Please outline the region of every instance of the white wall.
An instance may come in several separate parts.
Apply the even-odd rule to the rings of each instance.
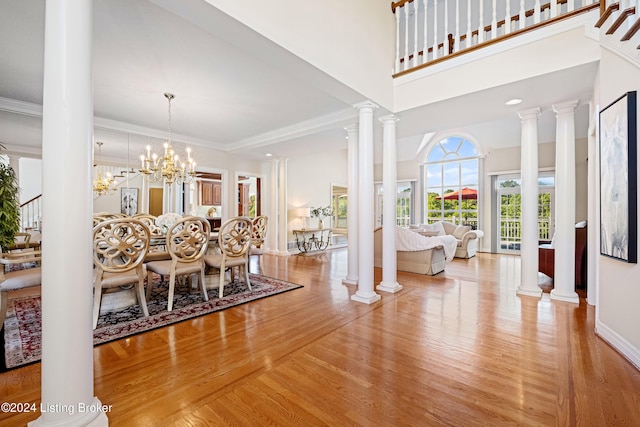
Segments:
[[[599,284],[598,297],[596,308],[596,332],[640,367],[640,312],[638,305],[640,298],[640,266],[636,264],[630,264],[606,257],[599,256]],[[640,69],[634,65],[604,49],[603,48],[600,72],[600,93],[596,95],[596,102],[603,108],[628,91],[640,91]],[[589,250],[599,251],[599,247],[590,247]],[[605,205],[600,209],[606,209]]]
[[[288,235],[287,240],[290,242],[295,240],[290,230],[301,227],[300,219],[294,216],[292,211],[299,207],[323,207],[331,204],[331,183],[338,183],[346,185],[348,177],[347,149],[315,153],[311,155],[288,159],[288,180],[287,184],[288,190]],[[307,219],[309,227],[312,221],[317,221],[317,219]]]
[[[395,48],[395,18],[390,9],[390,2],[386,0],[352,0],[348,1],[328,0],[321,1],[259,0],[247,0],[240,2],[217,0],[206,1],[314,66],[335,79],[389,110],[393,103],[392,71]],[[317,85],[323,80],[318,78]]]
[[[23,157],[19,159],[19,174],[20,196],[20,202],[21,204],[41,194],[42,192],[42,159],[27,158]]]

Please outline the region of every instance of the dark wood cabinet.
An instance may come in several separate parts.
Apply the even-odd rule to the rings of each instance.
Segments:
[[[222,204],[222,187],[221,182],[209,181],[199,181],[200,191],[200,204],[205,206],[216,205],[218,206]]]
[[[576,288],[586,289],[587,283],[587,226],[575,228],[575,282]],[[541,244],[539,247],[539,271],[553,279],[554,277],[554,262],[555,252],[550,244]]]
[[[207,217],[207,219],[210,224],[210,226],[212,231],[215,230],[219,229],[221,226],[221,218],[217,218]]]

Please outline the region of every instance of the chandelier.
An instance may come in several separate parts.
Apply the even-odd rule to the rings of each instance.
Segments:
[[[109,172],[106,172],[104,178],[102,171],[98,165],[94,162],[94,166],[97,170],[97,175],[93,182],[93,189],[94,193],[98,196],[110,194],[114,194],[117,188],[117,183],[116,181]],[[103,142],[97,142],[100,157],[101,149]]]
[[[176,154],[172,144],[171,135],[171,102],[176,95],[169,93],[164,94],[168,101],[168,140],[163,144],[164,150],[164,154],[160,157],[151,151],[151,145],[146,145],[146,155],[140,155],[141,167],[140,171],[147,182],[153,182],[164,181],[165,184],[170,185],[174,182],[178,184],[190,184],[193,180],[196,174],[195,169],[196,164],[191,155],[191,149],[187,147],[186,152],[185,160],[181,161],[179,156]]]

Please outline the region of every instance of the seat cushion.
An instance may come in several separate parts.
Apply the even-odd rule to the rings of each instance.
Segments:
[[[102,282],[102,287],[110,287],[121,286],[130,284],[134,284],[138,282],[138,277],[135,269],[122,273],[113,273],[107,272],[103,273]],[[147,272],[143,270],[143,279]]]
[[[163,276],[170,275],[172,262],[170,259],[165,261],[153,261],[145,264],[147,270],[158,274]],[[200,262],[184,263],[178,262],[176,266],[176,275],[180,275],[187,274],[197,273],[201,271],[202,265]]]
[[[452,234],[455,238],[459,240],[463,238],[464,234],[471,230],[471,226],[458,225],[455,229]]]
[[[41,267],[32,268],[16,271],[5,274],[5,280],[0,285],[0,290],[4,291],[20,289],[40,285],[42,280],[42,276]]]
[[[203,257],[206,265],[214,268],[218,268],[222,265],[223,255],[219,254],[210,254]],[[233,258],[227,257],[225,261],[225,267],[230,267],[241,266],[245,265],[247,261],[245,257],[241,257]]]

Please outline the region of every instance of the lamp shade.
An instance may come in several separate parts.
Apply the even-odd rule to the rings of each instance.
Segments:
[[[300,207],[298,208],[296,208],[294,212],[296,217],[305,218],[311,217],[310,216],[310,208]]]

